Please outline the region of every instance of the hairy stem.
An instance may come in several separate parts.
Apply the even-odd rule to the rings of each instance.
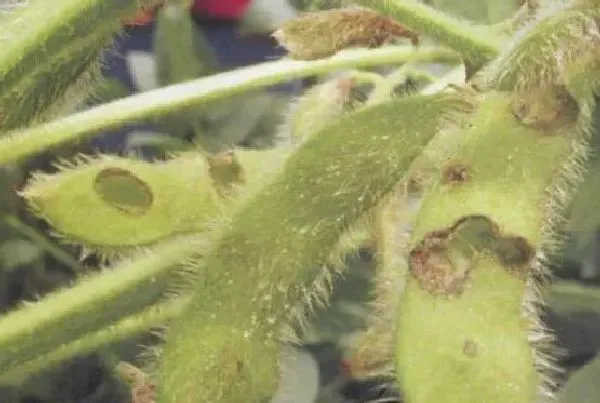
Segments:
[[[413,31],[423,35],[428,36],[440,43],[450,47],[461,54],[473,64],[480,65],[495,58],[500,51],[502,44],[502,38],[494,35],[490,32],[470,26],[466,22],[453,18],[442,12],[420,2],[409,0],[357,0],[356,3],[372,8],[394,19]]]
[[[137,120],[143,120],[206,104],[219,99],[296,78],[321,74],[340,69],[366,67],[389,64],[401,64],[414,55],[412,49],[390,47],[373,50],[357,50],[347,51],[329,59],[313,61],[300,61],[284,60],[265,63],[183,83],[145,92],[86,110],[57,120],[21,131],[12,132],[0,141],[0,163],[12,163],[47,149],[94,135],[103,130],[115,129],[126,123]],[[434,55],[438,55],[438,48],[433,48]]]
[[[26,381],[32,376],[42,371],[53,367],[71,359],[96,351],[116,343],[136,336],[156,327],[162,326],[179,316],[188,301],[187,297],[159,303],[118,321],[111,325],[83,335],[82,337],[70,342],[62,344],[48,353],[34,357],[5,371],[0,374],[0,385],[19,385]]]
[[[5,372],[14,367],[50,352],[59,346],[75,340],[89,332],[97,331],[121,318],[138,312],[164,297],[167,290],[174,287],[180,280],[184,272],[180,263],[193,254],[197,255],[201,253],[203,243],[198,239],[178,239],[160,246],[153,251],[142,253],[137,259],[123,262],[99,274],[91,275],[80,280],[73,287],[56,291],[35,303],[29,303],[7,314],[0,319],[0,348],[3,352],[0,358],[0,372]]]
[[[74,271],[81,274],[86,268],[73,256],[68,252],[58,246],[49,239],[39,230],[26,224],[20,220],[16,216],[0,213],[0,219],[6,223],[6,224],[31,240],[40,248],[52,255],[55,259],[69,267]]]

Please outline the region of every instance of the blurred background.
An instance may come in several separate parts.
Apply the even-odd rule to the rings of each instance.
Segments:
[[[269,35],[276,27],[302,10],[338,6],[340,1],[266,0],[197,0],[187,9],[166,6],[140,12],[136,19],[124,22],[124,34],[115,37],[114,46],[106,54],[103,68],[104,80],[90,98],[73,107],[74,111],[158,87],[286,56]],[[170,152],[192,148],[197,143],[215,152],[230,146],[264,148],[286,140],[286,133],[281,130],[291,100],[324,78],[310,78],[290,82],[216,103],[181,116],[169,116],[144,125],[133,125],[100,135],[76,147],[65,147],[36,157],[20,168],[0,168],[0,182],[5,189],[19,189],[34,170],[53,171],[52,160],[79,152],[134,155],[146,158],[163,158]],[[599,134],[592,140],[593,152],[589,162],[589,170],[569,212],[569,219],[564,231],[566,242],[563,253],[554,257],[555,285],[551,291],[543,319],[556,334],[561,351],[559,362],[565,369],[562,380],[570,380],[560,400],[565,403],[600,402],[600,362],[594,361],[600,342],[600,201],[600,181]],[[276,396],[272,403],[314,403],[402,402],[401,392],[390,386],[392,379],[356,377],[347,356],[347,348],[354,334],[364,328],[369,316],[370,281],[373,270],[373,259],[369,249],[348,260],[348,269],[343,278],[336,278],[330,307],[318,309],[307,331],[305,342],[300,348],[289,347],[292,354],[286,355],[281,395]],[[30,214],[13,192],[3,192],[0,201],[0,311],[6,312],[22,301],[40,298],[53,289],[64,286],[84,272],[95,270],[99,262],[94,254],[78,261],[79,251],[59,244],[49,236],[49,228]],[[0,402],[29,403],[124,403],[130,401],[129,391],[114,370],[115,363],[125,361],[136,364],[143,345],[151,345],[158,341],[149,333],[133,340],[127,340],[90,356],[80,357],[38,376],[20,389],[0,389]],[[424,2],[457,16],[482,24],[494,24],[512,16],[521,4],[521,0],[483,0],[475,2],[460,0],[428,0]],[[399,96],[418,90],[421,84],[409,77],[397,87]],[[421,67],[436,75],[445,73],[451,66],[433,64]]]

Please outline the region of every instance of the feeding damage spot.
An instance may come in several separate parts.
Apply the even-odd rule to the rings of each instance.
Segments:
[[[233,185],[237,183],[244,183],[244,174],[243,169],[233,151],[227,151],[222,153],[214,155],[210,155],[206,157],[208,165],[208,173],[210,177],[217,186],[228,189]]]
[[[473,358],[477,356],[478,348],[478,346],[476,342],[470,339],[466,339],[463,345],[463,354],[468,357]]]
[[[514,98],[511,106],[513,114],[520,123],[528,127],[547,132],[552,132],[574,122],[578,115],[578,106],[575,100],[563,89],[555,89],[543,93],[531,92],[527,93],[523,92],[519,94]]]
[[[534,256],[534,250],[524,237],[505,235],[501,233],[497,225],[484,216],[468,216],[459,220],[450,228],[431,232],[411,251],[409,259],[409,270],[412,277],[416,279],[421,287],[432,294],[446,297],[459,296],[464,291],[468,284],[470,276],[477,262],[477,255],[484,250],[494,253],[506,268],[519,277],[524,277],[531,261]]]
[[[516,236],[510,236],[508,237],[500,238],[496,241],[495,250],[497,256],[503,265],[510,269],[518,268],[523,265],[523,262],[528,262],[533,258],[534,252],[532,248],[524,237]],[[516,270],[514,274],[524,274],[523,271]]]
[[[445,184],[458,184],[463,183],[469,180],[471,176],[469,168],[465,165],[460,163],[453,163],[446,167],[443,172],[442,177],[442,182]]]
[[[125,213],[132,215],[142,215],[152,206],[153,200],[153,194],[149,185],[134,174],[128,170],[116,167],[110,167],[102,170],[96,176],[93,185],[94,190],[105,203]]]
[[[345,109],[351,111],[356,109],[356,108],[367,100],[365,93],[359,88],[359,83],[356,77],[349,75],[340,77],[335,81],[336,91],[336,96]],[[328,97],[330,94],[327,94]]]
[[[124,377],[127,382],[130,386],[131,398],[131,403],[151,403],[156,401],[156,389],[155,384],[148,379],[147,375],[138,368],[125,362],[120,362],[117,366],[117,370],[120,375]]]

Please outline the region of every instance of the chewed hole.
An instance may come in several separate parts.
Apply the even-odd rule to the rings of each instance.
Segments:
[[[149,185],[134,174],[128,170],[115,167],[102,169],[95,177],[93,186],[94,190],[105,203],[117,209],[122,212],[133,215],[142,215],[150,209],[154,200],[153,194]]]
[[[522,277],[528,273],[529,264],[535,255],[535,250],[524,237],[505,235],[501,233],[499,227],[487,217],[482,215],[474,215],[461,218],[448,228],[430,232],[419,245],[412,250],[410,256],[410,273],[419,283],[422,288],[432,294],[448,297],[460,295],[466,288],[481,251],[487,251],[493,253],[511,273]]]

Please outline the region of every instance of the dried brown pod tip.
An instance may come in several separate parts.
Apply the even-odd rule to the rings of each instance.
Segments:
[[[154,384],[148,379],[147,375],[138,368],[126,362],[120,362],[116,368],[117,372],[128,382],[131,388],[131,403],[156,403],[156,389]]]
[[[302,60],[312,60],[331,56],[343,49],[357,47],[375,48],[400,37],[409,38],[414,46],[419,44],[419,35],[407,29],[396,21],[389,19],[369,8],[354,6],[347,8],[305,13],[283,24],[273,35],[277,42],[287,50],[291,58]]]

